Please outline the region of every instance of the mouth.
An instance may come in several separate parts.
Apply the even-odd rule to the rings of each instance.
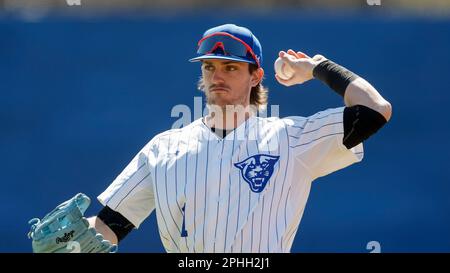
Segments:
[[[263,178],[253,178],[253,181],[256,186],[258,186],[262,185],[262,184],[264,180]]]
[[[210,92],[228,92],[229,90],[230,89],[220,87],[217,87],[209,89]]]

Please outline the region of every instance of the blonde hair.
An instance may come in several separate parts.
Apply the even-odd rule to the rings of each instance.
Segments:
[[[268,88],[262,85],[262,79],[256,86],[252,87],[250,94],[250,104],[256,106],[258,110],[262,110],[267,106],[268,100]],[[203,79],[203,77],[200,77],[197,86],[200,91],[205,92],[205,87]],[[249,73],[251,74],[257,70],[258,66],[254,64],[249,64]]]

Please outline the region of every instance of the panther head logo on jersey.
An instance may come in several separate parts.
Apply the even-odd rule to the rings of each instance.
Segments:
[[[249,184],[250,188],[253,192],[260,193],[265,187],[267,183],[272,175],[274,168],[275,163],[279,160],[279,156],[276,156],[261,154],[250,157],[238,163],[233,164],[241,170],[241,174],[245,181]]]

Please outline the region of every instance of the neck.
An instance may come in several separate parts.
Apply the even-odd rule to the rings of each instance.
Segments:
[[[205,122],[209,127],[213,127],[219,129],[229,130],[234,129],[240,126],[244,122],[256,113],[254,106],[232,105],[222,106],[212,105],[208,105],[209,114],[205,118]]]

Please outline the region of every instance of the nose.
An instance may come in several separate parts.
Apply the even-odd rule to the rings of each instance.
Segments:
[[[220,69],[216,69],[213,73],[212,78],[213,83],[222,83],[224,82],[224,78],[222,73]]]

